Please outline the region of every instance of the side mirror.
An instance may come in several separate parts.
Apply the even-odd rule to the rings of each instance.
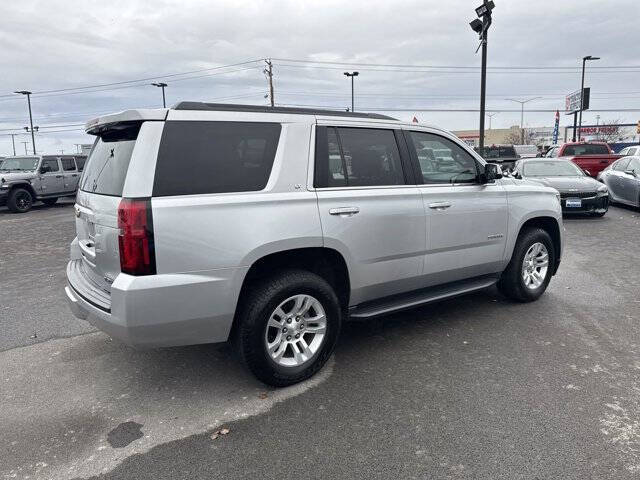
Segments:
[[[624,173],[633,177],[637,177],[635,170],[625,170]]]
[[[502,173],[501,169],[497,164],[487,163],[484,167],[484,172],[480,176],[480,183],[486,184],[487,183],[491,183],[497,179],[502,178]]]

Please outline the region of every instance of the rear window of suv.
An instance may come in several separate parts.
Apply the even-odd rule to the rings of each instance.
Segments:
[[[121,196],[132,153],[141,124],[140,122],[126,124],[118,124],[111,129],[101,133],[94,146],[84,168],[80,189],[87,192],[112,196]]]
[[[254,122],[174,121],[167,121],[164,128],[158,156],[154,181],[153,196],[161,196],[256,191],[264,189],[270,176],[281,132],[281,125],[277,123]]]

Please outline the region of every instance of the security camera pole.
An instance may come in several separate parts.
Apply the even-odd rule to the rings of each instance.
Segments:
[[[496,4],[491,0],[483,0],[483,4],[479,7],[475,9],[478,19],[474,19],[470,24],[471,28],[479,35],[482,51],[481,84],[480,113],[479,144],[479,151],[484,155],[484,134],[485,112],[486,76],[487,46],[488,30],[492,22],[491,13]]]
[[[165,93],[165,87],[169,86],[167,84],[162,82],[157,82],[159,83],[152,83],[151,85],[153,86],[160,87],[162,90],[163,108],[166,108]]]

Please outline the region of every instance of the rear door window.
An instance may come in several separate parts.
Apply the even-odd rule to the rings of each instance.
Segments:
[[[62,167],[64,171],[74,171],[76,170],[76,166],[73,158],[61,158]]]
[[[116,125],[110,130],[101,133],[92,150],[84,169],[80,189],[86,192],[112,196],[121,196],[132,153],[141,124],[140,122]]]
[[[399,150],[393,130],[381,129],[338,127],[328,127],[326,131],[326,138],[323,134],[317,136],[316,151],[316,177],[313,184],[317,187],[343,187],[348,186],[365,187],[402,185],[406,183]],[[319,127],[318,132],[323,132]]]
[[[158,155],[153,192],[153,196],[161,196],[256,191],[264,189],[270,176],[281,132],[280,123],[254,122],[169,121],[165,125]]]

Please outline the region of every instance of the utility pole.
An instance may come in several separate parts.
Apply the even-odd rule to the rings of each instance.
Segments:
[[[524,104],[537,99],[541,98],[543,97],[535,97],[530,99],[524,100],[520,100],[508,98],[504,100],[511,101],[522,104],[521,105],[521,120],[520,124],[521,136],[521,144],[524,144],[524,127],[523,123],[524,113]]]
[[[166,108],[165,91],[165,87],[169,86],[167,84],[162,82],[157,82],[159,83],[152,83],[151,85],[153,86],[160,87],[162,90],[163,108]]]
[[[29,142],[27,141],[22,141],[24,142],[20,142],[24,145],[25,153],[25,155],[28,155],[27,148],[27,146]]]
[[[601,57],[594,57],[589,55],[584,57],[582,63],[582,76],[581,80],[580,101],[579,121],[578,130],[578,142],[581,138],[582,112],[583,111],[584,91],[585,66],[587,61],[592,61],[599,60]]]
[[[12,140],[13,156],[16,156],[15,143],[15,135],[18,135],[11,133],[13,134],[8,134],[11,136]]]
[[[476,14],[478,18],[474,19],[470,24],[472,30],[479,34],[480,40],[480,45],[478,48],[482,47],[481,86],[480,111],[479,142],[480,155],[484,155],[484,138],[486,83],[487,44],[488,40],[488,30],[492,22],[492,11],[496,4],[491,0],[483,0],[483,4],[479,7],[475,9]]]
[[[351,78],[351,112],[355,112],[354,105],[354,77],[358,76],[359,72],[357,71],[353,71],[355,72],[344,72],[343,74],[346,76]]]
[[[61,155],[65,154],[64,153],[64,151],[62,148],[60,151]]]
[[[274,94],[273,81],[273,68],[272,70],[273,65],[271,59],[267,59],[269,60],[265,60],[267,67],[264,71],[268,78],[269,86],[269,92],[270,104],[273,108],[275,104]]]
[[[24,90],[22,91],[14,91],[15,94],[22,94],[27,96],[28,105],[32,140],[33,154],[36,155],[36,151],[35,140],[33,123],[32,118],[32,112],[30,100],[30,96],[32,92]]]

